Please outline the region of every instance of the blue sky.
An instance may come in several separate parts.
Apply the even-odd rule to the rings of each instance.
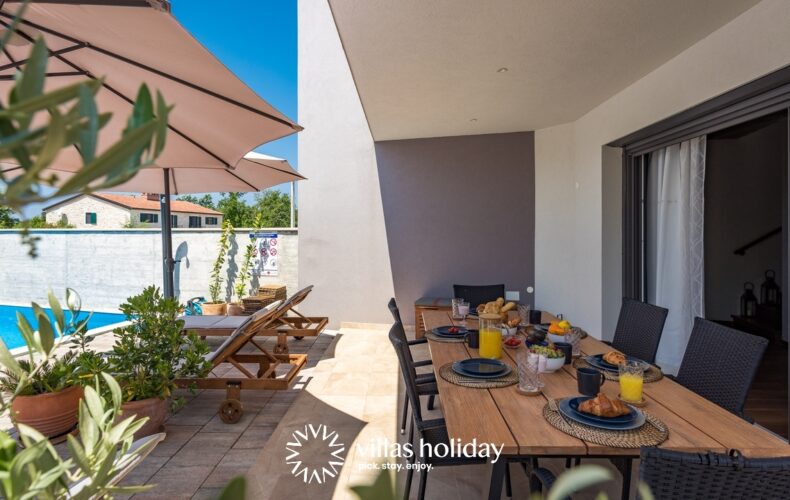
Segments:
[[[182,25],[231,70],[258,94],[291,119],[297,120],[297,11],[296,0],[237,0],[225,3],[205,0],[171,0],[172,12]],[[297,169],[297,138],[295,134],[285,138],[259,147],[256,151],[286,159]],[[287,192],[288,185],[281,187]]]

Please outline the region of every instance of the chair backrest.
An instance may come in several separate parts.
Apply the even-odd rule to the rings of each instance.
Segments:
[[[622,304],[612,344],[613,347],[627,355],[641,359],[650,363],[654,363],[668,311],[664,308],[624,297]]]
[[[453,284],[454,298],[461,298],[469,302],[472,310],[480,304],[495,300],[500,297],[504,298],[505,294],[505,284],[489,285],[463,285]]]
[[[402,323],[401,318],[399,311],[399,309],[395,300],[395,298],[391,298],[388,304],[388,307],[393,317],[394,321],[398,323]]]
[[[747,395],[768,343],[767,339],[748,334],[701,318],[695,318],[695,322],[676,380],[681,384],[705,398],[736,414],[741,416]]]
[[[641,453],[641,460],[638,477],[649,486],[654,497],[660,499],[713,498],[790,498],[790,457],[772,458],[744,459],[736,450],[732,455],[710,453],[706,454],[684,453],[654,448],[642,448]]]
[[[220,363],[243,347],[262,325],[268,323],[274,317],[285,312],[283,301],[275,301],[264,308],[257,311],[246,319],[240,326],[235,329],[217,349],[205,355],[204,358],[215,366]]]
[[[406,395],[409,399],[417,423],[422,422],[421,408],[416,381],[416,371],[413,365],[413,360],[405,332],[403,326],[400,322],[395,322],[391,328],[389,334],[389,338],[396,352],[398,359],[402,376],[404,380]]]

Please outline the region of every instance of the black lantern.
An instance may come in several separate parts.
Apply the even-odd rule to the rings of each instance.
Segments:
[[[769,269],[765,273],[765,280],[761,286],[761,297],[760,301],[763,305],[776,306],[781,305],[781,290],[775,279],[775,271]]]
[[[744,285],[744,291],[740,298],[740,312],[742,317],[752,318],[756,316],[757,304],[757,298],[754,294],[754,284],[750,282],[746,282]]]

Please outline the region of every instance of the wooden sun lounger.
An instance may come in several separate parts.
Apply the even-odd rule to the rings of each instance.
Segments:
[[[287,337],[294,337],[298,339],[308,336],[317,336],[324,330],[328,323],[328,317],[312,317],[304,316],[294,308],[304,301],[314,287],[311,285],[294,294],[283,303],[281,314],[276,315],[258,331],[258,335],[265,336],[278,336],[277,345],[274,349],[276,353],[284,354],[288,352]],[[294,316],[289,316],[290,312]]]
[[[304,301],[314,287],[311,285],[294,294],[280,305],[276,313],[265,323],[261,323],[255,332],[255,336],[262,336],[277,337],[277,344],[273,351],[277,354],[288,354],[287,337],[293,337],[300,339],[304,337],[318,336],[324,330],[328,323],[328,317],[312,317],[304,316],[294,308]],[[247,322],[242,316],[217,317],[214,319],[210,316],[185,316],[185,330],[193,331],[201,337],[214,336],[226,336],[234,333],[239,327],[238,321]]]
[[[307,361],[307,355],[303,354],[272,353],[255,340],[256,333],[263,325],[267,325],[274,318],[282,315],[286,309],[286,302],[277,301],[252,315],[224,341],[219,348],[206,356],[206,360],[212,362],[212,371],[207,378],[185,378],[176,380],[176,384],[181,387],[196,387],[202,389],[227,389],[226,399],[220,405],[219,412],[221,419],[227,423],[237,423],[243,414],[243,407],[241,401],[241,389],[284,390],[289,388],[297,375]],[[228,363],[241,374],[236,373],[231,377],[214,375],[217,368]],[[260,352],[244,353],[238,352],[248,344],[252,345]],[[243,364],[257,364],[257,370],[252,371]],[[281,371],[286,366],[288,371]]]

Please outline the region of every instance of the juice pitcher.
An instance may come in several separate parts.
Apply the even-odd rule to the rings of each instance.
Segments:
[[[502,357],[502,332],[500,328],[501,318],[500,314],[481,314],[479,317],[479,353],[482,358],[499,359]]]

